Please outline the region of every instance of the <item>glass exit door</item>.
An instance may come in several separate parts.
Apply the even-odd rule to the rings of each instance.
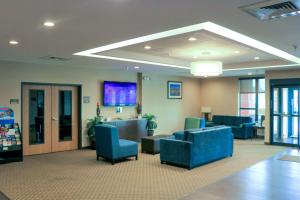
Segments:
[[[282,144],[292,146],[299,146],[299,121],[300,117],[299,110],[299,99],[300,87],[290,86],[292,87],[284,86],[277,86],[272,88],[271,99],[271,127],[272,143],[277,144]]]

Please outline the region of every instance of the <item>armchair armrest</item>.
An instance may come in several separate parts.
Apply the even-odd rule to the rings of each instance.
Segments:
[[[242,126],[242,128],[252,128],[253,127],[255,123],[243,123]]]
[[[176,140],[184,140],[184,134],[185,136],[184,131],[178,131],[172,134],[174,135]]]
[[[161,139],[160,142],[160,156],[161,162],[167,162],[183,166],[190,168],[191,166],[192,146],[192,142],[179,140],[169,139]]]
[[[242,125],[242,129],[243,129],[246,135],[246,138],[253,137],[253,127],[255,123],[243,123]]]
[[[206,121],[205,124],[206,127],[211,127],[215,125],[213,121]]]

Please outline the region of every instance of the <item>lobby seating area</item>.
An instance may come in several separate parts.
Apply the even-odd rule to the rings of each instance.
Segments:
[[[205,125],[204,119],[189,117],[185,119],[185,128],[191,128],[185,130],[176,132],[171,135],[160,135],[144,137],[141,140],[141,151],[144,153],[150,153],[155,154],[160,153],[161,164],[171,164],[190,169],[214,161],[234,155],[233,154],[233,139],[232,128],[220,125],[206,128],[205,127],[199,128]],[[108,160],[113,164],[118,160],[119,160],[135,156],[136,160],[138,159],[138,143],[132,141],[119,138],[118,128],[115,126],[107,124],[100,124],[95,126],[96,146],[96,156],[98,161],[100,156]]]

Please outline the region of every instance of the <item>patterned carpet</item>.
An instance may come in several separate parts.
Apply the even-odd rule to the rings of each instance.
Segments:
[[[160,164],[159,155],[140,154],[138,161],[133,160],[119,163],[112,166],[111,164],[103,161],[96,161],[96,156],[94,151],[90,150],[82,150],[25,157],[24,162],[0,165],[0,190],[11,199],[33,200],[38,199],[73,199],[82,199],[87,200],[91,199],[116,200],[120,199],[131,200],[150,199],[161,200],[177,199],[190,193],[199,188],[214,182],[245,168],[261,160],[268,158],[276,153],[285,150],[281,147],[263,145],[263,141],[259,140],[253,140],[241,141],[237,140],[235,142],[234,157],[225,159],[190,170],[180,168],[172,166]]]

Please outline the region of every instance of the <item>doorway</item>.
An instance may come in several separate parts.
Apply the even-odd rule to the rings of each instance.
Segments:
[[[47,85],[25,84],[22,87],[22,119],[23,141],[23,149],[24,155],[31,155],[70,150],[74,150],[78,148],[78,126],[79,122],[78,111],[78,86]]]
[[[299,135],[300,127],[300,115],[299,111],[300,107],[300,82],[297,84],[290,84],[295,82],[293,81],[289,84],[281,84],[283,85],[278,84],[271,86],[271,124],[270,122],[271,128],[271,140],[273,144],[277,144],[300,147]],[[283,82],[283,80],[280,81]]]

